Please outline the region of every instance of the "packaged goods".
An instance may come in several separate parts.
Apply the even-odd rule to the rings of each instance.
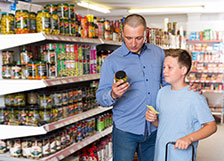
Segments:
[[[13,65],[14,61],[14,52],[12,51],[10,51],[6,50],[8,51],[3,51],[2,54],[2,61],[3,65]]]
[[[34,12],[30,12],[29,15],[30,24],[29,22],[30,27],[29,25],[30,34],[31,33],[36,33],[37,32],[36,23],[36,18],[37,14]]]
[[[2,14],[1,23],[1,33],[4,34],[14,34],[15,32],[15,26],[14,15],[10,13],[4,13]]]
[[[59,35],[60,32],[59,27],[60,21],[56,11],[53,11],[51,15],[51,33],[55,35]]]
[[[37,22],[37,32],[44,32],[46,34],[50,34],[51,32],[50,19],[51,17],[48,11],[44,10],[39,10],[37,16],[36,20]]]
[[[66,3],[61,3],[57,4],[57,13],[59,17],[60,18],[64,19],[68,19],[68,12],[69,14],[68,8],[68,4]]]
[[[29,12],[26,10],[16,10],[15,17],[15,32],[16,34],[20,34],[29,33]]]
[[[123,83],[127,82],[127,76],[125,72],[123,71],[119,71],[115,73],[115,81],[117,82],[121,80],[121,79],[125,82]]]

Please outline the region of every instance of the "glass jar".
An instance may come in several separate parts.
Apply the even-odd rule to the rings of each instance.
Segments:
[[[68,8],[69,6],[68,13],[68,18],[72,20],[76,20],[75,6],[74,4],[69,4]]]
[[[15,22],[16,20],[15,25],[16,23],[15,27],[15,30],[16,34],[20,34],[29,33],[29,14],[27,10],[16,10],[15,17]]]
[[[69,20],[69,35],[72,36],[76,36],[76,24],[75,20]]]
[[[9,65],[2,65],[2,75],[3,79],[11,79],[11,66]]]
[[[2,14],[1,23],[1,33],[4,34],[14,34],[15,32],[15,26],[14,15],[10,13],[4,13]]]
[[[37,32],[44,32],[46,34],[50,34],[51,32],[50,33],[51,29],[50,24],[50,19],[51,17],[48,11],[44,10],[39,10],[37,16],[36,20],[37,22]]]
[[[2,54],[2,61],[3,65],[12,65],[13,63],[14,57],[13,59],[14,55],[14,52],[12,51],[3,51]]]
[[[117,82],[121,80],[123,80],[123,83],[127,82],[127,76],[125,72],[123,71],[119,71],[115,73],[115,81]]]
[[[56,53],[54,49],[52,50],[45,50],[44,53],[44,58],[45,56],[44,61],[45,61],[50,64],[56,64]]]
[[[49,13],[52,14],[54,12],[58,13],[57,12],[57,5],[53,4],[47,4],[45,7],[46,11],[47,9]]]
[[[39,79],[46,79],[47,77],[46,62],[44,61],[40,61],[38,62],[37,62],[36,66],[37,70],[37,74],[36,78]]]
[[[35,92],[28,92],[27,95],[27,102],[28,104],[33,105],[37,104],[37,93]]]
[[[65,35],[64,21],[64,19],[60,19],[60,26],[59,24],[60,35]]]
[[[27,50],[22,50],[20,54],[20,60],[22,65],[27,65],[29,61],[32,61],[32,52]]]
[[[15,95],[13,94],[8,94],[10,95],[5,95],[4,98],[5,102],[5,106],[10,107],[11,105],[12,107],[14,103],[14,99]]]
[[[48,75],[48,78],[53,79],[57,77],[57,68],[55,64],[48,64],[48,73],[47,71]]]
[[[33,61],[29,62],[28,63],[28,79],[37,79],[37,62]]]
[[[59,18],[57,14],[57,11],[53,11],[55,12],[52,12],[51,17],[51,33],[55,35],[59,35],[60,29],[59,31],[59,26],[60,22]]]
[[[59,17],[60,18],[64,19],[68,19],[68,4],[66,3],[60,3],[56,6],[58,6],[57,9],[57,13]]]
[[[30,33],[36,33],[36,28],[37,30],[36,25],[36,18],[37,14],[34,12],[30,12],[29,15],[30,24],[29,29],[30,29]]]
[[[25,94],[23,93],[18,93],[14,95],[14,101],[13,106],[16,107],[21,106],[25,106],[26,104]]]
[[[41,109],[48,109],[52,108],[52,101],[51,94],[47,92],[43,92],[39,93],[38,97],[39,105]]]
[[[64,34],[65,36],[69,36],[69,20],[64,20]]]
[[[18,64],[11,67],[11,78],[14,79],[21,79],[22,72],[21,65]]]
[[[21,77],[23,79],[28,79],[29,74],[28,69],[28,65],[21,65],[22,72],[20,73],[22,74]]]

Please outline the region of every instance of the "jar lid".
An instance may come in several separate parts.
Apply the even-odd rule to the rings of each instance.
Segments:
[[[48,13],[48,11],[46,10],[39,10],[38,13],[44,12]]]
[[[51,6],[56,7],[58,5],[54,4],[48,4],[44,7],[48,7]]]
[[[57,14],[57,11],[53,11],[52,14]]]
[[[75,8],[75,5],[73,4],[69,4],[69,6],[74,6]]]
[[[68,4],[66,3],[60,3],[56,5],[67,5],[68,7]]]
[[[118,79],[121,79],[126,77],[126,73],[125,72],[121,70],[122,71],[119,71],[115,73],[115,77]]]
[[[29,12],[29,14],[35,14],[36,16],[36,13],[34,12]]]
[[[16,12],[27,12],[28,14],[28,10],[16,10]]]

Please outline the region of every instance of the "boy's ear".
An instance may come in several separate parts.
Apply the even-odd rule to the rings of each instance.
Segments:
[[[183,66],[181,69],[183,75],[186,75],[187,73],[187,67]]]

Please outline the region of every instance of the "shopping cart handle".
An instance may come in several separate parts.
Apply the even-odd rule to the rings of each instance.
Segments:
[[[168,145],[171,144],[175,145],[177,143],[175,142],[168,142],[166,145],[165,159],[165,161],[167,161]],[[190,145],[192,148],[192,161],[194,161],[194,151],[195,153],[194,148],[193,144],[190,144]]]

